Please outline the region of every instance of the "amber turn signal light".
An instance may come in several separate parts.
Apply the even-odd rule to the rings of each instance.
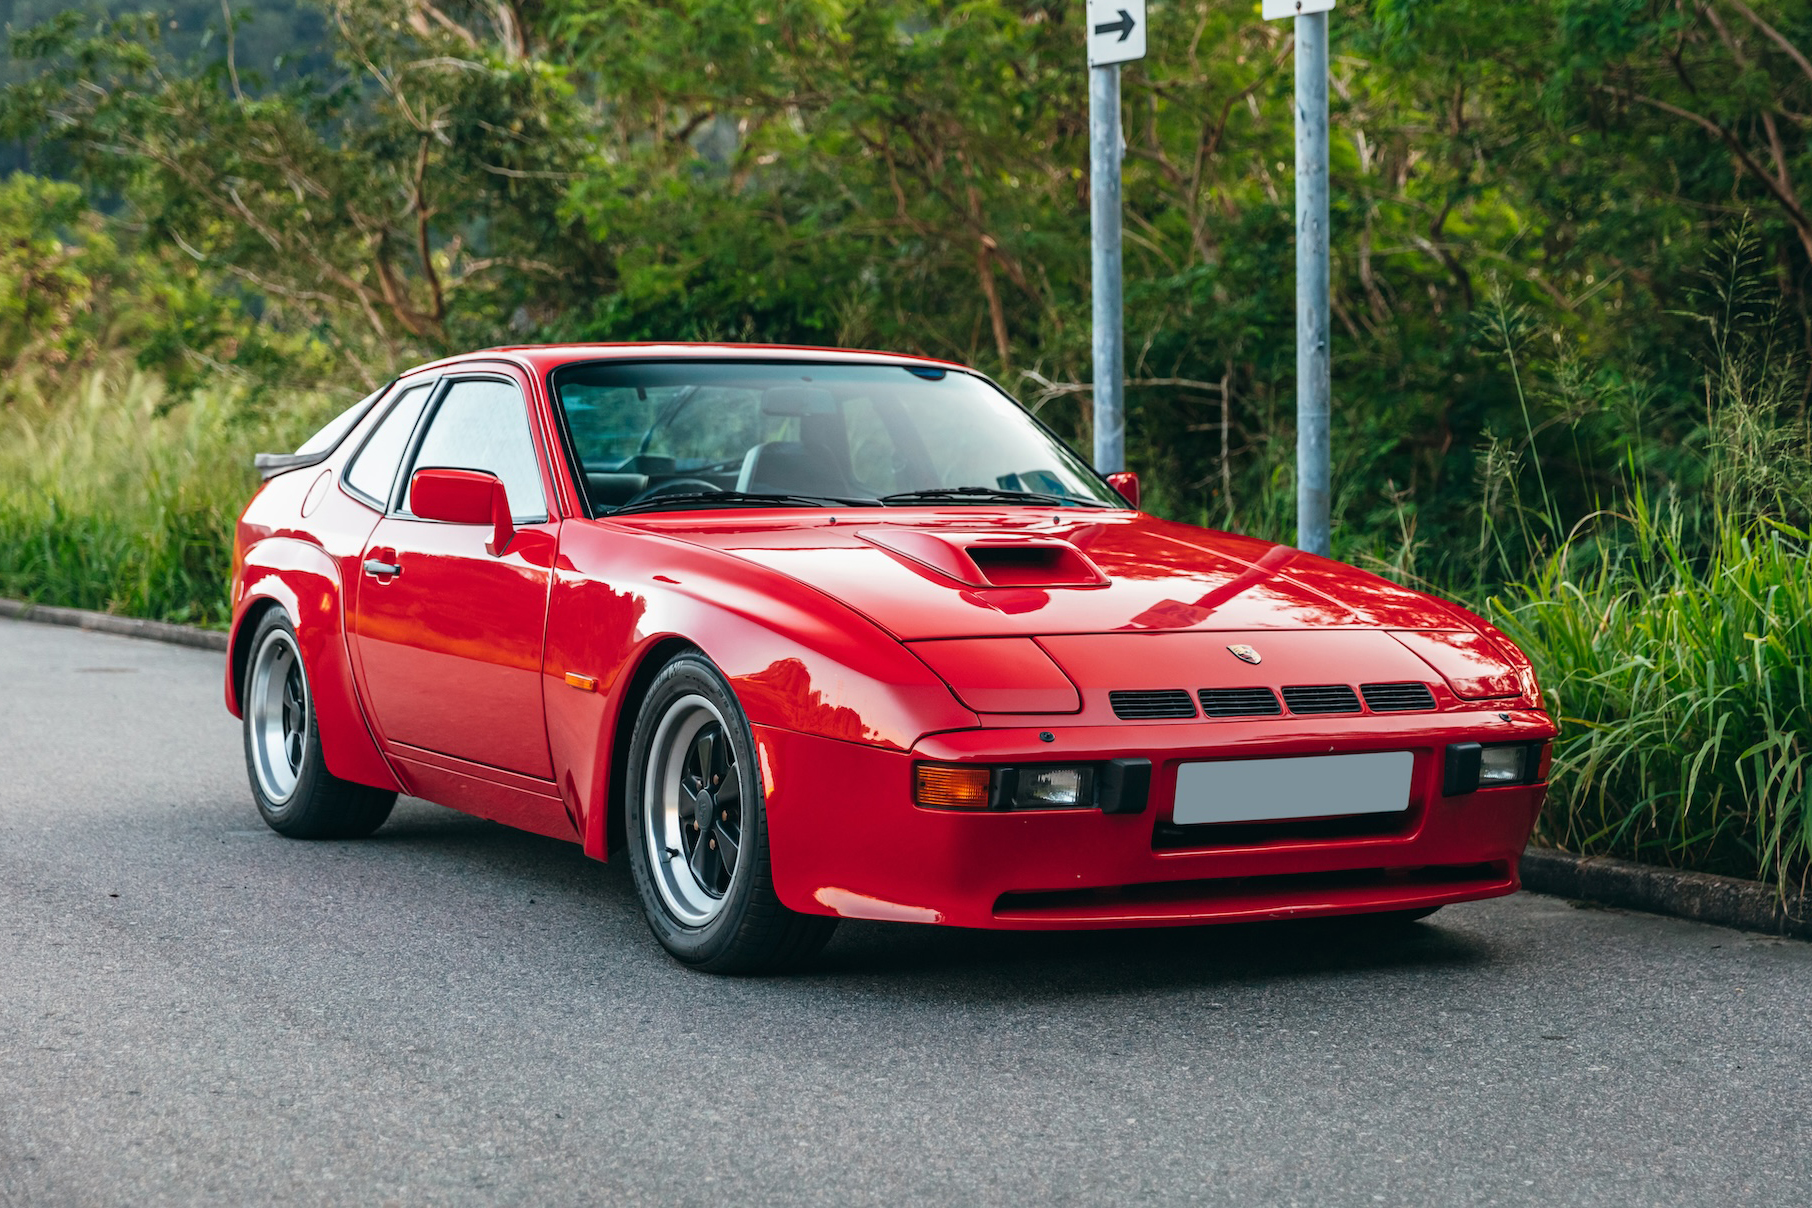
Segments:
[[[917,805],[938,808],[989,809],[992,771],[986,767],[925,763],[918,763],[915,768],[914,799]]]

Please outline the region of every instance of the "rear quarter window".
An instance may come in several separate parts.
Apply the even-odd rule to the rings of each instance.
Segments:
[[[399,464],[433,387],[431,382],[412,387],[403,393],[380,422],[355,456],[344,477],[347,486],[382,508],[388,507]]]
[[[295,456],[310,456],[329,453],[335,448],[391,387],[387,385],[362,399],[337,416],[305,441],[295,452]]]

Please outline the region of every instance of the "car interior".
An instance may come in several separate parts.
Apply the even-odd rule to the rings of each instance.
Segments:
[[[877,499],[906,475],[931,482],[935,475],[917,436],[891,399],[859,399],[876,429],[853,447],[846,406],[831,390],[794,385],[737,392],[738,398],[717,387],[687,387],[671,393],[627,455],[614,457],[598,447],[612,442],[598,439],[599,409],[568,399],[565,407],[580,453],[586,487],[593,509],[604,510],[664,495],[722,492],[794,494],[849,499]],[[858,459],[870,473],[858,473]]]

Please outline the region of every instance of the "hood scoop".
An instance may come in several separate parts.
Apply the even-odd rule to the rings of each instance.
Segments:
[[[862,540],[963,585],[979,588],[1088,588],[1108,586],[1109,580],[1095,564],[1072,543],[1054,536],[996,532],[931,531],[907,528],[869,528],[857,534]]]

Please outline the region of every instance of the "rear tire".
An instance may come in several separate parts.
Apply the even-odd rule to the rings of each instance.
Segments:
[[[773,886],[765,813],[765,794],[751,729],[728,683],[711,661],[694,652],[676,656],[656,675],[642,703],[629,754],[625,819],[631,868],[649,926],[660,943],[680,962],[708,973],[733,974],[771,972],[800,966],[824,947],[837,920],[792,912],[779,901]]]
[[[320,743],[314,697],[294,629],[281,609],[273,609],[262,618],[253,633],[241,697],[244,746],[253,800],[267,825],[284,836],[300,839],[340,839],[365,837],[379,828],[390,815],[397,793],[343,780],[328,771]]]

